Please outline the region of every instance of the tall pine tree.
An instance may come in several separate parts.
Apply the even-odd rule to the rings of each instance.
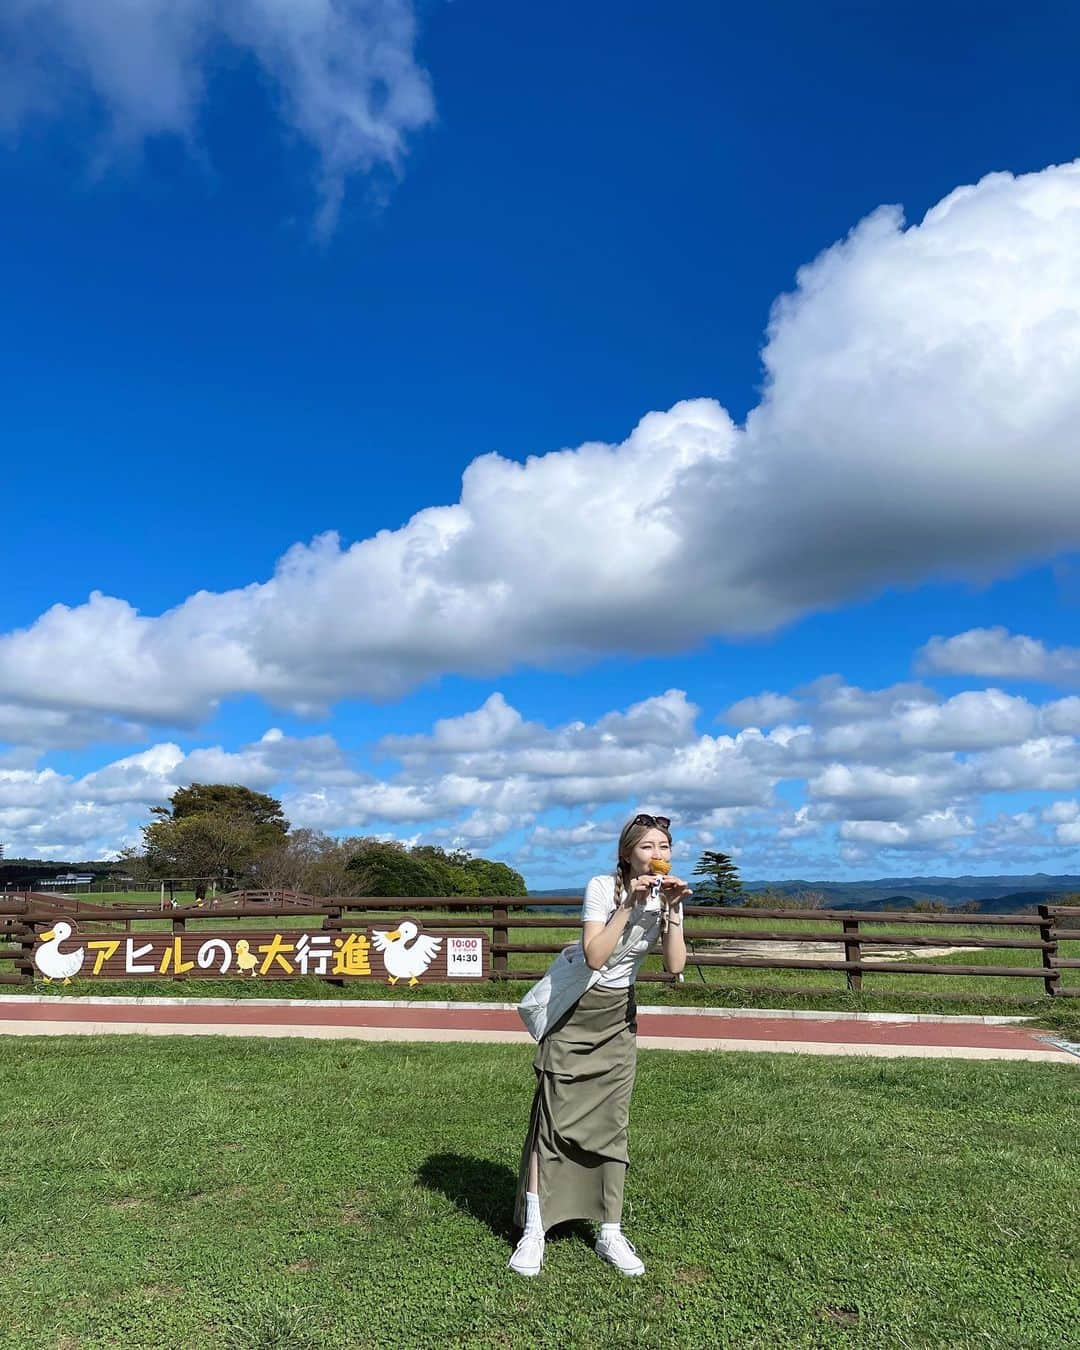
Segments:
[[[702,876],[707,879],[694,886],[693,903],[704,904],[730,905],[743,903],[742,887],[737,868],[729,856],[720,852],[706,851],[701,856],[693,873],[695,877]]]

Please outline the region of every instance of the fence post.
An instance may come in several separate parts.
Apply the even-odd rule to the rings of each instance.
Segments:
[[[25,964],[20,967],[25,982],[33,986],[34,978],[33,952],[36,941],[36,930],[27,922],[24,927],[23,935],[20,941],[22,952],[22,960]]]
[[[492,910],[493,925],[492,930],[492,940],[493,946],[507,944],[509,940],[509,909],[504,905],[493,905]],[[509,970],[508,953],[494,953],[492,960],[492,973],[495,977],[506,978]]]
[[[342,911],[340,907],[329,907],[323,918],[322,929],[340,928]],[[345,987],[346,981],[343,977],[325,976],[324,982],[340,988]]]
[[[842,920],[844,940],[845,961],[854,961],[861,962],[860,923],[858,919],[846,919]],[[859,992],[861,988],[861,981],[862,975],[860,971],[846,970],[847,989],[852,992]]]
[[[1058,956],[1058,942],[1056,932],[1057,918],[1048,905],[1038,905],[1040,920],[1039,932],[1041,941],[1049,946],[1044,946],[1042,950],[1042,963],[1044,971],[1044,989],[1047,996],[1054,997],[1059,993],[1061,974],[1055,963]]]
[[[4,918],[3,931],[0,940],[6,939],[19,948],[19,955],[12,960],[23,983],[33,985],[34,981],[33,951],[36,941],[36,931],[30,922],[28,914],[21,918],[13,914]]]
[[[171,928],[174,935],[178,934],[183,935],[186,925],[186,919],[182,916],[172,918]],[[185,980],[186,976],[176,973],[175,966],[171,978],[175,980]]]

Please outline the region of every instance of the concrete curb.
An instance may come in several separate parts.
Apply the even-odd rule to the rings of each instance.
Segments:
[[[345,1006],[359,1008],[426,1008],[438,1010],[457,1010],[516,1011],[516,1003],[416,1000],[320,1000],[255,998],[245,999],[145,996],[134,997],[120,996],[115,997],[29,994],[0,994],[0,1003],[50,1003],[62,1000],[65,1004],[96,1004],[104,1001],[110,1004],[141,1006],[246,1007],[305,1007]],[[922,1023],[988,1025],[1024,1024],[1034,1020],[1034,1016],[1010,1016],[824,1011],[658,1005],[638,1004],[639,1012],[654,1015],[698,1016],[704,1018],[769,1018],[820,1021],[861,1021],[902,1024]]]

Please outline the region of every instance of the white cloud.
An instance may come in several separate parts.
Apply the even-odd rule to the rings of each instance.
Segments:
[[[85,708],[63,709],[52,707],[35,707],[25,702],[0,705],[0,741],[40,749],[80,747],[104,741],[124,741],[145,737],[145,727],[122,717],[103,715]]]
[[[194,724],[227,696],[247,693],[305,711],[351,694],[389,700],[446,671],[484,678],[524,664],[572,669],[603,656],[677,652],[716,634],[734,638],[765,634],[806,614],[892,585],[945,576],[990,577],[1080,543],[1080,162],[1020,177],[999,173],[953,193],[908,230],[893,208],[876,212],[799,273],[797,290],[777,303],[768,329],[765,397],[740,430],[717,403],[702,398],[646,415],[622,445],[587,444],[514,463],[489,453],[473,461],[464,474],[459,503],[422,510],[405,525],[343,547],[334,534],[289,549],[271,579],[225,593],[201,592],[159,617],[142,616],[124,600],[95,594],[81,607],[55,606],[28,629],[0,638],[0,699],[45,708]]]
[[[331,737],[291,738],[272,728],[260,740],[232,753],[220,747],[197,748],[186,754],[176,743],[164,742],[111,762],[79,778],[48,769],[0,766],[0,839],[8,856],[53,856],[77,851],[79,857],[110,856],[121,847],[139,842],[139,825],[146,823],[150,807],[165,804],[177,788],[198,781],[235,782],[262,791],[286,780],[301,789],[315,779],[331,788],[344,779],[353,782],[359,776],[345,767],[344,755]]]
[[[1003,626],[989,628],[975,628],[946,639],[939,636],[932,638],[917,654],[918,667],[927,673],[977,676],[1070,685],[1080,684],[1080,648],[1069,647],[1049,648],[1040,640],[1024,635],[1012,634]]]
[[[516,710],[509,706],[501,693],[495,691],[478,710],[455,717],[438,719],[430,736],[386,736],[379,744],[380,753],[404,757],[412,755],[455,754],[490,751],[530,736],[530,729]]]
[[[136,840],[150,808],[190,781],[234,781],[280,796],[293,824],[339,832],[412,837],[480,850],[515,865],[572,881],[585,866],[606,866],[623,820],[638,810],[665,811],[674,817],[680,861],[710,846],[737,856],[750,875],[827,876],[840,862],[885,870],[893,848],[928,861],[1012,870],[1018,859],[1054,860],[1077,845],[1080,805],[1066,797],[1018,813],[987,816],[995,792],[1059,793],[1080,789],[1080,742],[1070,734],[1045,734],[1043,708],[988,690],[972,690],[948,700],[907,684],[867,691],[830,676],[799,692],[800,727],[747,728],[732,736],[702,734],[695,725],[703,713],[677,688],[595,718],[552,726],[527,720],[497,691],[475,709],[437,721],[428,734],[384,739],[377,748],[397,759],[380,776],[357,769],[333,736],[291,737],[272,727],[258,740],[231,750],[221,745],[190,748],[166,740],[77,778],[10,756],[0,763],[0,836],[11,854],[92,856]],[[852,748],[847,758],[836,756],[838,742]]]
[[[770,691],[740,700],[730,706],[722,715],[722,720],[731,725],[742,727],[753,726],[769,726],[788,721],[797,714],[800,705],[796,699]]]
[[[821,821],[815,818],[811,809],[807,804],[796,809],[787,819],[787,823],[779,823],[777,830],[777,836],[781,839],[790,839],[801,838],[813,835],[819,832],[821,828]]]
[[[983,791],[1018,791],[1023,790],[1068,791],[1080,786],[1080,748],[1074,738],[1066,736],[1040,736],[1017,746],[990,751],[973,759],[974,786]]]
[[[1057,843],[1064,846],[1080,845],[1080,802],[1073,800],[1061,800],[1051,804],[1040,813],[1042,821],[1055,825],[1054,836]]]
[[[810,780],[808,786],[811,796],[839,802],[857,802],[863,811],[874,811],[887,820],[897,811],[906,812],[914,804],[924,800],[934,790],[930,773],[907,772],[867,765],[832,764]],[[953,766],[944,766],[947,791],[955,780]]]
[[[1062,840],[1050,838],[1039,829],[1035,813],[1028,811],[1015,813],[1000,813],[982,822],[975,837],[964,847],[964,858],[977,865],[996,864],[1003,867],[1006,872],[1013,870],[1019,862],[1060,858]]]
[[[399,173],[409,133],[429,123],[435,114],[428,78],[414,60],[415,22],[410,0],[369,0],[361,6],[344,0],[80,0],[8,0],[0,14],[0,128],[17,129],[34,117],[56,117],[92,96],[107,128],[100,157],[107,158],[162,134],[176,135],[192,145],[198,140],[198,118],[224,44],[253,58],[271,89],[282,122],[306,141],[318,158],[319,234],[332,231],[349,177],[381,165]]]
[[[958,837],[974,834],[975,824],[971,817],[960,815],[951,810],[926,813],[907,823],[879,820],[849,820],[842,823],[839,836],[848,841],[888,848],[908,848],[932,845],[936,851]]]
[[[1080,820],[1080,802],[1073,800],[1061,800],[1053,803],[1041,812],[1041,817],[1043,821],[1054,823],[1069,823]]]
[[[925,749],[970,751],[1023,742],[1035,732],[1038,721],[1036,709],[1024,699],[1011,696],[992,688],[958,694],[939,706],[923,704],[902,709],[899,715],[899,737],[905,744]]]

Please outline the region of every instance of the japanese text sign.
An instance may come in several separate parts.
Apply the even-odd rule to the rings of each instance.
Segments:
[[[288,931],[265,928],[243,930],[187,932],[148,931],[139,933],[79,932],[75,924],[63,919],[38,935],[33,951],[34,972],[46,980],[149,978],[155,977],[281,979],[310,975],[332,978],[380,980],[410,988],[422,982],[487,978],[487,937],[481,933],[422,932],[420,922],[404,917],[362,929],[319,929]]]

